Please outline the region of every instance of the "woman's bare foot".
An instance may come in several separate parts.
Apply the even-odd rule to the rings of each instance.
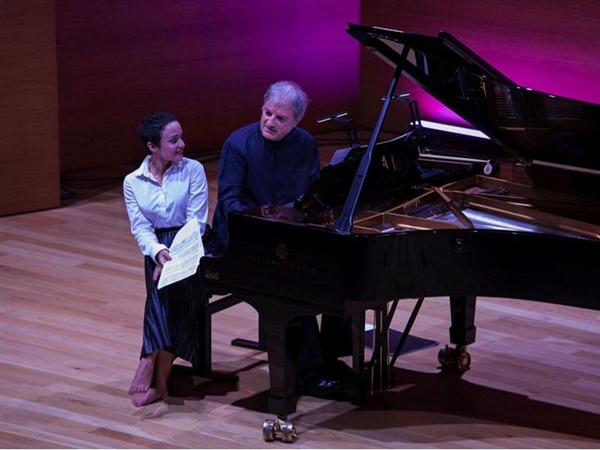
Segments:
[[[147,405],[159,400],[163,399],[167,394],[166,389],[160,390],[153,388],[149,388],[146,392],[142,392],[135,395],[132,400],[132,406],[139,407]]]
[[[147,392],[150,388],[152,381],[154,370],[154,358],[148,357],[141,358],[137,369],[128,391],[128,395]]]

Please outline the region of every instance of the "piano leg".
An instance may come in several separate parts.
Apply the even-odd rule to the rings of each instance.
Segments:
[[[365,313],[363,312],[352,315],[352,369],[355,375],[360,378],[362,374],[361,371],[364,366],[365,331]]]
[[[474,322],[476,303],[476,297],[472,296],[461,296],[457,297],[450,297],[451,318],[450,337],[450,342],[456,345],[455,350],[446,346],[438,352],[438,360],[443,368],[449,368],[464,372],[470,368],[471,358],[469,354],[466,350],[466,346],[475,342],[476,329]]]
[[[459,297],[450,297],[451,318],[450,337],[450,342],[454,344],[458,347],[464,347],[475,342],[476,328],[474,323],[476,304],[476,297],[472,296],[463,296]]]
[[[198,309],[197,331],[196,354],[196,360],[194,363],[194,368],[195,372],[201,375],[210,373],[212,366],[212,330],[211,313],[206,309],[209,303],[210,295],[203,292],[199,296],[200,307]]]
[[[291,316],[282,315],[280,310],[273,313],[272,309],[265,308],[259,311],[259,322],[263,326],[262,334],[268,353],[270,385],[270,391],[268,403],[269,412],[277,415],[277,419],[266,419],[263,423],[263,440],[270,442],[278,438],[287,443],[292,443],[297,437],[296,428],[293,421],[288,420],[288,416],[297,410],[297,397],[295,392],[298,340],[300,323]]]
[[[193,369],[195,373],[201,376],[228,381],[238,381],[238,375],[212,371],[212,315],[222,310],[230,307],[241,302],[242,300],[232,295],[227,295],[217,300],[210,301],[212,294],[200,289],[198,300],[200,306],[198,310],[196,326],[197,329],[196,356]]]
[[[269,412],[275,414],[281,419],[287,420],[287,416],[296,412],[297,403],[296,386],[296,376],[299,323],[293,319],[295,314],[290,311],[287,315],[281,309],[274,310],[266,306],[258,311],[262,319],[264,336],[268,354],[270,383]]]

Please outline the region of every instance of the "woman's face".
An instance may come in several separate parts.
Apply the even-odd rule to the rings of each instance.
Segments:
[[[185,146],[182,136],[183,132],[180,124],[178,121],[174,121],[167,124],[162,131],[160,145],[157,147],[150,143],[151,150],[155,156],[166,162],[178,163],[182,159]]]

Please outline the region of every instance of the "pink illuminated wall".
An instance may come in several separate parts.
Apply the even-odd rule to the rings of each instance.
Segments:
[[[501,2],[472,0],[427,0],[417,1],[395,0],[370,0],[361,2],[361,22],[365,25],[381,26],[409,32],[436,35],[441,30],[451,33],[489,63],[517,84],[544,92],[600,104],[600,2],[593,0],[572,0],[567,2],[555,0],[505,0]],[[375,99],[382,96],[391,76],[390,67],[364,50],[361,54],[361,119],[364,124],[373,119],[381,103]],[[404,78],[398,89],[407,90],[419,101],[420,111],[424,117],[441,121],[461,123],[455,115]],[[399,116],[390,120],[401,123],[404,112],[398,112]]]

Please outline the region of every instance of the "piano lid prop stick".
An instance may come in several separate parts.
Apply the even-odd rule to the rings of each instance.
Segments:
[[[334,230],[341,234],[348,234],[351,232],[355,210],[358,203],[358,199],[363,187],[367,172],[370,166],[373,150],[376,144],[394,92],[402,72],[401,66],[397,66],[391,81],[388,91],[366,151],[363,156],[357,170],[350,190],[342,211],[335,223]],[[403,58],[408,57],[408,47],[404,47]]]

